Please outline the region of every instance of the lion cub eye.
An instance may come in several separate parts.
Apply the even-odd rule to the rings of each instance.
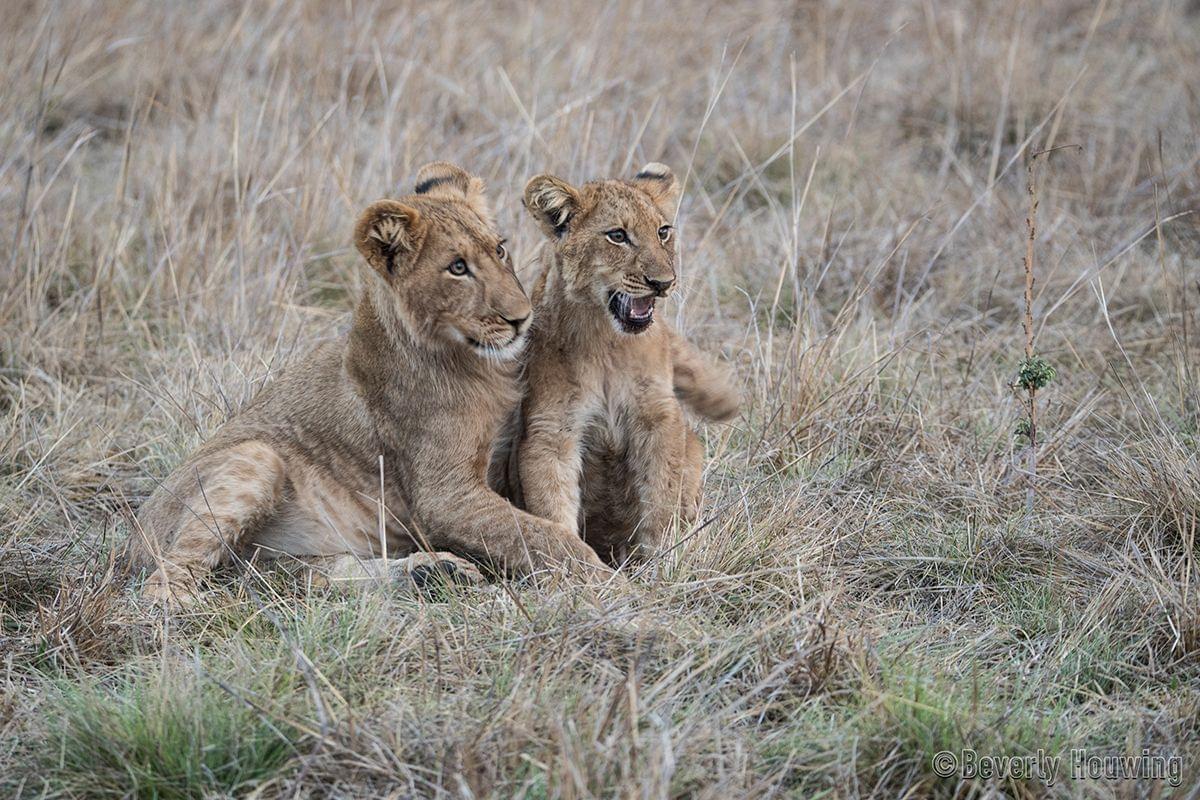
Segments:
[[[662,243],[667,243],[671,237],[673,229],[671,225],[664,225],[658,229],[658,235]]]
[[[625,230],[620,228],[607,231],[604,234],[608,241],[618,245],[628,243],[628,236]]]
[[[447,270],[451,275],[459,277],[468,275],[469,271],[468,267],[464,259],[458,258],[448,265]]]
[[[498,258],[502,261],[506,260],[508,255],[507,250],[503,241],[502,241],[497,244],[496,249],[496,254]]]

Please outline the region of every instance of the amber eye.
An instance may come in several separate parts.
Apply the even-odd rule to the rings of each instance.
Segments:
[[[662,243],[666,243],[671,239],[673,228],[669,225],[664,225],[658,229],[658,235]]]
[[[503,241],[502,241],[497,244],[496,249],[496,254],[498,258],[502,261],[506,260],[508,256],[507,250]]]
[[[451,263],[447,268],[447,270],[451,275],[461,277],[469,274],[469,270],[464,259],[458,258]]]
[[[628,243],[628,235],[624,229],[613,229],[605,232],[605,236],[609,242],[618,245]]]

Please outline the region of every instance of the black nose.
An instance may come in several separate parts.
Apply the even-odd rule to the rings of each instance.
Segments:
[[[673,278],[666,280],[655,280],[645,275],[644,279],[648,286],[659,295],[665,295],[666,291],[675,283]]]
[[[526,322],[529,318],[529,315],[518,318],[506,318],[506,321],[513,327],[515,334],[520,334]]]

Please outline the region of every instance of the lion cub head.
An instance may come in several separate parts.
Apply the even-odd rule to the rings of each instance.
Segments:
[[[632,180],[607,180],[586,183],[578,188],[548,173],[531,178],[524,191],[524,205],[556,246],[568,295],[581,302],[593,302],[607,309],[615,328],[621,333],[636,334],[646,330],[653,322],[656,299],[668,295],[675,281],[675,243],[671,221],[680,190],[674,175],[666,165],[652,163],[641,169]]]
[[[368,207],[357,222],[353,239],[360,253],[382,279],[386,290],[375,295],[390,306],[408,333],[423,342],[433,342],[452,347],[468,347],[478,355],[495,360],[510,360],[520,352],[531,317],[531,305],[516,275],[502,237],[496,231],[480,179],[451,164],[435,161],[418,171],[415,194],[398,200],[380,200]]]

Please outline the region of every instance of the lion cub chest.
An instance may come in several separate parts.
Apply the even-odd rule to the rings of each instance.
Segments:
[[[575,375],[581,396],[576,418],[580,423],[582,455],[585,459],[602,457],[624,459],[637,450],[650,429],[662,424],[677,414],[679,406],[674,394],[673,379],[668,343],[663,329],[654,329],[636,337],[619,337],[598,353],[593,351],[590,363]]]
[[[644,450],[650,429],[663,422],[662,408],[677,407],[669,376],[642,375],[621,372],[606,374],[582,405],[580,416],[580,452],[585,495],[589,483],[595,489],[612,486],[623,497],[627,493],[624,484],[632,480],[628,463]]]
[[[678,406],[668,379],[658,380],[644,376],[632,378],[623,377],[608,381],[589,399],[581,425],[579,487],[579,527],[582,537],[609,563],[619,563],[626,557],[631,535],[644,517],[643,498],[646,463],[655,458],[654,426],[671,423],[678,415],[662,414],[660,409]]]

